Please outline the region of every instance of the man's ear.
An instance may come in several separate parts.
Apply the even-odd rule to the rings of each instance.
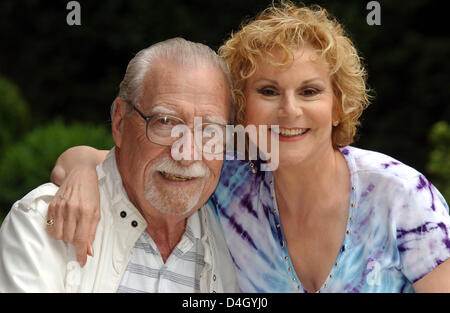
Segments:
[[[120,148],[122,143],[123,136],[124,120],[127,110],[127,103],[122,100],[118,98],[115,99],[115,100],[112,118],[112,133],[114,141],[116,147]]]

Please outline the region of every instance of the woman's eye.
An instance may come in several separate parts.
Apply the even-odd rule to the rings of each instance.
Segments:
[[[271,88],[269,88],[265,87],[265,88],[258,89],[257,92],[262,95],[265,96],[273,96],[278,95],[278,93],[275,89]]]
[[[311,97],[316,95],[321,92],[319,91],[321,90],[319,90],[315,88],[307,88],[305,89],[300,93],[304,96],[309,97]]]

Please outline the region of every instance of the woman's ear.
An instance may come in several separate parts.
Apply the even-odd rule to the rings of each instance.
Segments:
[[[335,94],[333,97],[332,116],[332,126],[335,127],[339,125],[341,116],[340,113],[340,101],[336,98]]]
[[[122,100],[118,98],[115,99],[115,100],[112,117],[112,133],[114,141],[116,147],[120,148],[121,146],[123,136],[124,120],[126,114],[127,108],[126,109],[127,103]]]

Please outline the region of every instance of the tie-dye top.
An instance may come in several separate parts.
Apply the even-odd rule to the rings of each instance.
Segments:
[[[351,173],[350,204],[346,232],[338,256],[319,292],[413,292],[412,284],[450,257],[450,219],[446,202],[437,189],[419,172],[384,154],[346,146],[340,151],[345,157]],[[271,172],[258,171],[253,174],[247,161],[225,160],[218,186],[209,201],[223,230],[238,276],[239,285],[242,292],[307,292],[295,271],[289,255],[277,207]],[[257,161],[254,166],[257,170],[261,164]],[[232,153],[228,153],[227,159],[235,157]]]

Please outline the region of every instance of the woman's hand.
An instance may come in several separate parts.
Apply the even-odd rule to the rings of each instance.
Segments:
[[[96,170],[96,166],[102,163],[109,151],[100,150],[87,146],[77,146],[68,149],[59,157],[51,174],[51,181],[60,187],[48,207],[47,220],[47,231],[55,238],[75,245],[77,258],[81,266],[84,266],[87,260],[87,254],[93,256],[94,252],[92,246],[95,236],[97,226],[100,219],[100,196],[98,186],[98,179]]]
[[[47,222],[47,230],[54,238],[64,240],[65,242],[75,244],[77,259],[81,266],[84,266],[87,260],[87,254],[93,256],[92,242],[94,241],[97,225],[100,219],[100,207],[99,209],[100,197],[98,187],[98,180],[96,170],[90,166],[82,165],[73,168],[64,180],[48,208],[47,221],[54,221],[52,222]]]

